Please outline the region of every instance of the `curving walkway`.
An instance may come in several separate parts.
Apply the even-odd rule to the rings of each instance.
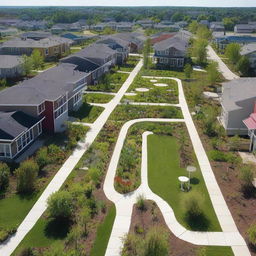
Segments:
[[[154,119],[148,118],[131,120],[124,124],[120,132],[110,163],[104,184],[104,192],[109,199],[115,203],[116,207],[116,217],[111,234],[105,256],[115,256],[119,255],[122,244],[122,238],[129,230],[133,205],[136,201],[138,195],[143,194],[148,199],[154,200],[158,205],[165,219],[167,225],[174,234],[181,239],[194,244],[201,245],[231,246],[235,256],[249,256],[250,253],[244,240],[237,228],[220,190],[212,170],[211,166],[196,129],[189,111],[184,94],[181,80],[176,78],[162,77],[154,77],[146,76],[143,78],[156,79],[171,79],[177,81],[179,90],[179,103],[181,107],[184,119]],[[123,195],[115,191],[114,186],[114,179],[120,155],[129,127],[138,122],[146,122],[144,121],[159,122],[185,122],[188,129],[189,135],[203,176],[215,211],[223,232],[198,232],[188,231],[178,223],[171,208],[166,202],[151,191],[147,184],[147,145],[146,138],[150,133],[147,132],[143,134],[141,171],[142,179],[142,184],[138,189],[131,193]]]
[[[108,119],[110,115],[115,108],[121,100],[127,90],[140,70],[143,64],[141,59],[113,99],[107,104],[107,106],[101,114],[97,119],[90,127],[91,128],[87,133],[84,141],[80,142],[71,155],[56,174],[32,208],[18,228],[16,233],[9,239],[0,245],[0,256],[9,256],[16,248],[26,235],[33,227],[39,219],[47,207],[47,200],[50,195],[55,192],[58,191],[85,152],[93,142]]]

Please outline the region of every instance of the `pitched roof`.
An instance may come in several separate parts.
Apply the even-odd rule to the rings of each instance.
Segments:
[[[15,138],[40,121],[40,119],[31,116],[26,114],[21,111],[15,111],[13,112],[0,112],[0,139],[11,140],[15,139]]]
[[[1,55],[0,60],[0,69],[8,68],[12,68],[17,66],[21,64],[22,62],[22,58],[18,56],[10,55]]]
[[[40,40],[26,39],[16,38],[5,42],[0,46],[3,48],[7,47],[24,48],[46,48],[50,47],[57,46],[60,44],[66,43],[71,44],[73,41],[69,39],[61,37],[56,36],[52,36],[50,37],[44,38]]]
[[[247,99],[256,98],[256,93],[252,93],[256,91],[256,78],[239,78],[241,79],[237,79],[227,82],[223,83],[223,91],[221,99],[222,100],[221,102],[226,111],[240,109],[239,102],[243,101]]]
[[[16,86],[10,87],[0,92],[0,104],[6,105],[10,104],[25,105],[38,105],[47,100],[55,100],[62,95],[67,92],[73,90],[74,83],[84,78],[89,74],[76,70],[77,65],[66,63],[61,64],[42,73],[41,73],[33,78],[24,81]]]
[[[158,43],[157,43],[153,46],[156,51],[162,51],[173,47],[174,48],[182,52],[185,52],[187,48],[187,41],[183,39],[176,35],[176,36],[169,38]]]
[[[129,44],[130,43],[120,38],[111,36],[106,36],[96,42],[97,44],[102,43],[102,44],[106,44],[112,48],[112,49],[117,48],[113,46],[116,45],[118,45],[124,48],[127,47],[128,47]]]

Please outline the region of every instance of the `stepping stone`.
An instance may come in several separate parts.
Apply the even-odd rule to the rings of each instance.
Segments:
[[[167,87],[168,85],[169,84],[161,83],[155,83],[154,85],[158,87]]]
[[[85,171],[89,169],[88,167],[83,167],[79,169],[81,170],[85,170]]]
[[[139,92],[148,92],[150,90],[147,88],[136,88],[135,90]]]
[[[129,93],[125,93],[125,96],[136,96],[137,94],[138,93],[131,92]]]
[[[150,82],[155,83],[158,81],[153,79],[151,80],[150,81]]]

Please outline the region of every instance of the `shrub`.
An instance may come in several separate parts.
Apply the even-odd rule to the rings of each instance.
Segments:
[[[70,123],[68,123],[67,127],[68,145],[70,148],[74,148],[76,146],[77,142],[81,140],[85,135],[89,128],[84,126],[85,125],[78,125]]]
[[[48,164],[49,164],[50,160],[50,157],[48,155],[48,151],[47,147],[42,147],[44,148],[39,149],[36,154],[36,158],[35,159],[39,167],[39,168],[43,168],[44,167]]]
[[[229,143],[230,150],[234,151],[238,151],[239,149],[240,144],[240,140],[238,135],[234,135],[236,136],[231,137]]]
[[[165,230],[158,228],[153,228],[147,233],[146,237],[145,246],[145,251],[143,255],[146,256],[168,256],[169,254],[169,243],[168,234]]]
[[[73,199],[70,193],[66,191],[57,191],[50,196],[47,201],[49,218],[50,217],[55,218],[70,218],[72,213],[73,203]]]
[[[146,210],[145,196],[143,195],[139,195],[136,200],[137,200],[136,204],[138,209],[140,209],[142,211]]]
[[[223,152],[217,150],[213,150],[209,152],[210,158],[214,161],[223,162],[227,162],[228,160],[228,159],[227,155]]]
[[[245,194],[245,195],[249,195],[252,191],[253,193],[254,188],[252,184],[252,183],[254,176],[253,167],[249,165],[243,165],[241,168],[240,173],[240,177],[241,181],[242,189]]]
[[[203,248],[199,248],[196,253],[196,256],[207,256],[206,247],[201,247]]]
[[[15,233],[17,229],[15,228],[0,228],[0,243],[1,243],[8,239],[9,237],[10,236]]]
[[[144,245],[144,240],[134,234],[127,234],[123,239],[123,246],[121,254],[123,256],[134,256],[143,255]]]
[[[9,184],[10,169],[6,163],[1,163],[0,161],[0,190],[1,192],[6,190]]]
[[[88,170],[88,174],[90,178],[93,182],[96,185],[94,186],[98,186],[100,184],[101,178],[101,174],[102,174],[100,170],[96,168],[91,168]]]
[[[186,195],[185,194],[182,203],[184,205],[182,205],[186,215],[188,215],[188,217],[194,218],[198,217],[203,214],[203,210],[202,207],[204,199],[201,194],[200,194],[197,192],[191,192]]]
[[[52,144],[48,146],[48,153],[50,158],[50,162],[53,163],[61,163],[65,158],[65,152],[58,146],[54,144]]]
[[[93,187],[91,184],[86,184],[84,188],[84,191],[85,195],[88,199],[92,197]]]
[[[251,225],[247,232],[249,241],[253,246],[256,246],[256,224],[252,224],[254,225]]]
[[[17,191],[20,193],[27,193],[32,191],[36,188],[35,187],[36,178],[38,174],[39,168],[37,164],[34,160],[30,159],[31,160],[27,160],[21,163],[19,168],[17,170],[16,168],[17,184]]]
[[[83,235],[86,235],[87,233],[87,225],[91,218],[91,209],[89,207],[85,206],[86,207],[83,207],[81,211],[79,217],[80,215],[80,222],[83,227]]]

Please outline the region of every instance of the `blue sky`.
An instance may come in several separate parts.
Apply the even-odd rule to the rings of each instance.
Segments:
[[[34,6],[40,5],[49,6],[200,6],[221,7],[252,7],[252,6],[256,7],[256,0],[177,0],[118,0],[92,0],[94,1],[88,0],[0,0],[0,6],[18,6],[16,5],[22,6],[26,5],[27,6]]]

